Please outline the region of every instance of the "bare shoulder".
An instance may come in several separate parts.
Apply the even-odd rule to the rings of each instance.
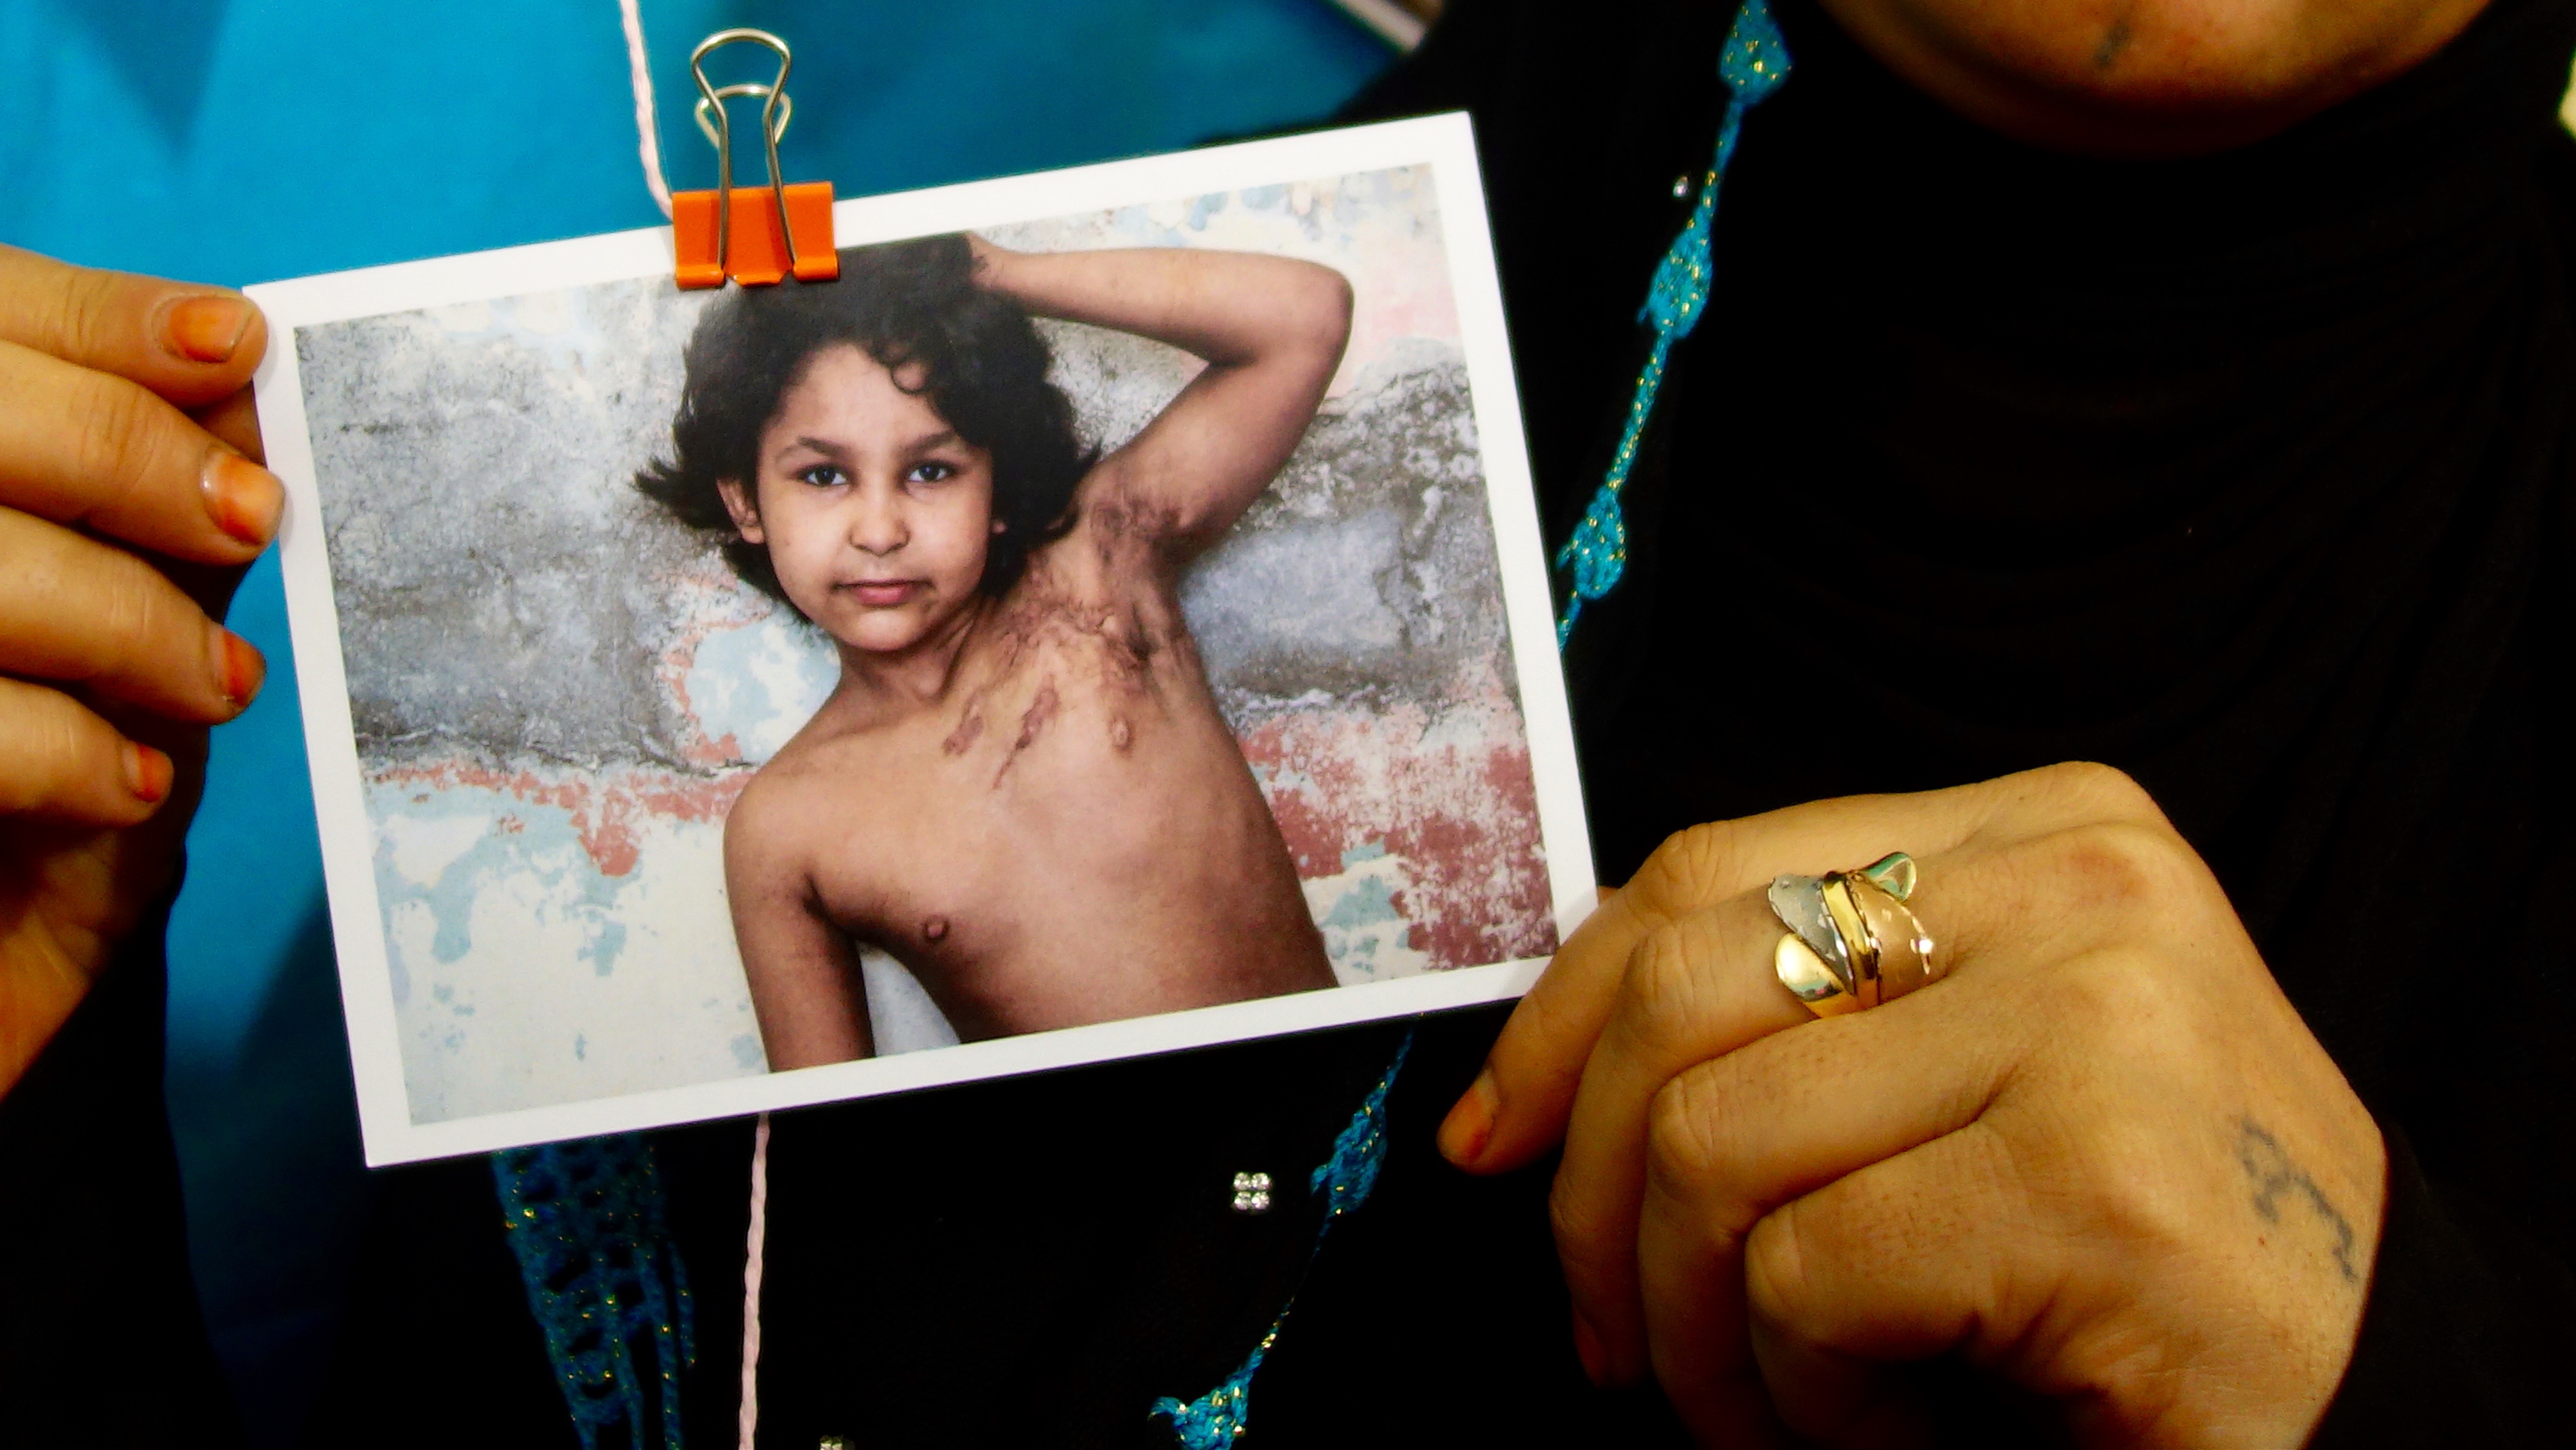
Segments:
[[[774,760],[757,771],[730,809],[725,822],[724,849],[728,873],[738,893],[747,869],[769,873],[802,859],[800,826],[805,815],[791,776],[778,770],[779,760]]]
[[[872,766],[869,752],[847,748],[845,735],[811,737],[800,734],[755,773],[726,817],[725,850],[729,874],[755,867],[773,878],[790,870],[803,881],[823,833],[864,816],[874,792],[868,787]]]

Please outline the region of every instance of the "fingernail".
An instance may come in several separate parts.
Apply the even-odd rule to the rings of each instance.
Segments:
[[[227,362],[235,353],[256,311],[245,298],[214,295],[185,297],[169,307],[163,326],[163,347],[175,355],[192,362],[208,364]]]
[[[1481,1158],[1491,1138],[1498,1110],[1499,1093],[1490,1068],[1481,1071],[1467,1092],[1452,1108],[1439,1129],[1437,1140],[1442,1155],[1455,1166],[1469,1166]]]
[[[1578,1309],[1571,1316],[1572,1336],[1577,1354],[1588,1380],[1596,1387],[1608,1387],[1606,1357],[1597,1334]]]
[[[259,651],[239,636],[219,626],[221,687],[226,698],[238,708],[246,708],[259,691],[265,677],[265,663]]]
[[[265,546],[275,533],[284,502],[283,484],[271,473],[237,454],[219,448],[211,455],[201,477],[201,489],[212,520],[226,534],[248,545]]]
[[[174,777],[174,767],[170,757],[157,749],[127,741],[124,746],[124,767],[130,791],[136,798],[148,804],[157,804],[168,796]]]

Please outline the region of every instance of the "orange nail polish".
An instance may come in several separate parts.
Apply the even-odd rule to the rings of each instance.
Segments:
[[[168,796],[174,777],[174,767],[170,757],[155,748],[128,742],[124,746],[124,764],[129,788],[135,797],[148,804],[157,804]]]
[[[1481,1158],[1490,1141],[1497,1114],[1498,1092],[1490,1068],[1480,1072],[1468,1091],[1452,1108],[1438,1131],[1437,1143],[1444,1157],[1454,1165],[1469,1166]]]
[[[228,630],[222,630],[223,688],[225,696],[238,707],[247,707],[259,690],[265,678],[265,662],[259,652],[245,640]]]
[[[273,537],[285,501],[282,483],[266,470],[235,453],[219,449],[211,455],[201,477],[201,488],[211,519],[224,533],[248,545],[263,546]]]
[[[215,295],[185,297],[170,307],[164,322],[163,346],[175,355],[192,362],[212,365],[230,360],[246,333],[255,310],[247,299]]]

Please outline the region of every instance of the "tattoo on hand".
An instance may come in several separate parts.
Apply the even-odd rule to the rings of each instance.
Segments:
[[[2113,19],[2091,59],[2096,70],[2106,71],[2111,68],[2127,48],[2132,35],[2132,28],[2128,19],[2124,16]]]
[[[2350,1224],[2304,1170],[2300,1169],[2272,1135],[2248,1117],[2239,1117],[2238,1159],[2254,1186],[2253,1207],[2266,1222],[2280,1223],[2282,1198],[2303,1199],[2335,1234],[2334,1259],[2346,1283],[2358,1285],[2362,1279],[2354,1261],[2357,1238]]]

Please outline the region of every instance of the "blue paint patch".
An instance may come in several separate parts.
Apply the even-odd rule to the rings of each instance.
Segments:
[[[696,646],[687,680],[691,710],[701,733],[712,741],[732,735],[745,763],[760,764],[772,757],[816,712],[838,682],[838,662],[824,635],[790,611],[781,610],[748,626],[711,633]]]
[[[764,1066],[765,1058],[761,1044],[755,1034],[738,1034],[731,1041],[729,1046],[738,1065],[747,1070],[755,1070]]]
[[[1247,188],[1240,192],[1240,199],[1248,210],[1273,210],[1282,205],[1288,195],[1289,187],[1284,184]]]
[[[1175,229],[1163,226],[1152,217],[1150,208],[1141,204],[1120,208],[1112,214],[1111,225],[1112,232],[1139,245],[1165,246],[1180,245],[1182,240]]]
[[[1185,225],[1192,231],[1203,232],[1209,217],[1225,208],[1229,197],[1224,193],[1210,193],[1192,200]]]
[[[586,1060],[586,1035],[576,1033],[575,1054],[577,1060]]]
[[[1342,869],[1347,871],[1366,861],[1382,859],[1388,855],[1383,841],[1371,841],[1341,853],[1340,861]]]
[[[592,962],[596,976],[605,977],[612,974],[616,958],[626,942],[627,930],[623,923],[610,920],[598,922],[581,952],[582,959]]]
[[[1402,916],[1395,910],[1388,885],[1379,877],[1367,877],[1356,883],[1337,900],[1329,914],[1323,918],[1319,925],[1346,929],[1386,922],[1403,922]]]
[[[505,813],[522,822],[519,832],[489,832],[441,870],[436,881],[424,887],[395,867],[391,844],[380,835],[375,861],[381,910],[389,934],[395,909],[404,901],[418,901],[430,909],[435,927],[431,953],[440,964],[457,962],[472,949],[471,922],[477,896],[498,881],[524,875],[559,890],[570,883],[577,898],[573,910],[589,917],[591,929],[582,955],[600,976],[608,975],[625,942],[625,927],[610,917],[627,880],[605,877],[583,846],[568,809],[513,800],[505,812],[499,806],[500,793],[482,787],[453,787],[429,792],[426,802],[407,787],[372,786],[369,813],[380,829],[390,819],[494,818]]]

